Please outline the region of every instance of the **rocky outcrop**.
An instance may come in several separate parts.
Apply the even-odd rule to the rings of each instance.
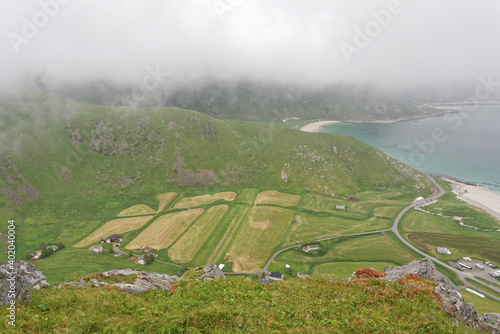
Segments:
[[[141,293],[150,290],[162,289],[163,290],[170,290],[172,283],[182,280],[190,280],[194,279],[199,280],[226,278],[220,269],[214,264],[208,264],[208,265],[188,271],[187,275],[181,278],[177,276],[171,276],[161,273],[153,273],[129,269],[123,269],[107,271],[100,274],[93,274],[83,277],[77,281],[70,282],[59,285],[58,288],[70,286],[78,288],[87,287],[92,287],[115,286],[126,292]]]
[[[456,319],[463,322],[468,325],[487,332],[500,333],[500,326],[498,326],[498,321],[500,314],[490,314],[496,317],[491,316],[487,319],[497,319],[496,325],[491,323],[491,320],[487,321],[482,320],[478,315],[472,304],[466,303],[461,294],[459,289],[445,276],[437,270],[433,262],[428,259],[421,260],[416,260],[398,267],[388,266],[384,269],[386,276],[380,279],[391,281],[396,281],[408,274],[415,274],[423,278],[436,282],[437,284],[433,289],[441,296],[443,310],[451,316]]]
[[[44,273],[38,270],[33,264],[23,261],[15,260],[12,265],[8,262],[0,266],[0,305],[7,305],[12,299],[17,300],[32,300],[32,293],[33,289],[38,289],[50,286],[47,281]]]
[[[185,273],[182,279],[187,280],[204,280],[219,279],[221,278],[226,279],[226,277],[222,271],[217,265],[213,264],[207,264],[206,266],[202,267],[195,268]]]

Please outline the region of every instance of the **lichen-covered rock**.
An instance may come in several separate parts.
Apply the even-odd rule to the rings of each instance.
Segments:
[[[203,267],[194,268],[188,271],[183,275],[182,280],[206,280],[217,279],[221,278],[226,279],[226,277],[222,271],[217,265],[213,264],[208,264]]]
[[[386,276],[380,279],[391,281],[396,281],[408,274],[415,274],[423,278],[436,282],[437,284],[433,289],[441,296],[443,305],[443,310],[454,318],[463,322],[466,324],[488,332],[500,333],[500,327],[495,327],[489,323],[482,321],[471,303],[466,303],[458,288],[445,276],[437,270],[434,263],[428,259],[416,260],[401,266],[397,267],[388,266],[384,270]]]
[[[49,285],[43,272],[39,271],[33,264],[23,261],[15,260],[12,265],[8,262],[0,266],[0,305],[7,305],[12,299],[17,300],[32,300],[32,293],[33,289],[39,289],[51,286]]]

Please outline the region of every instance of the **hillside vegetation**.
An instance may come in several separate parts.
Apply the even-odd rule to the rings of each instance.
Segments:
[[[141,294],[124,293],[115,289],[76,288],[45,289],[36,292],[32,301],[19,304],[15,331],[29,333],[142,333],[275,332],[300,333],[308,332],[321,333],[468,333],[475,332],[460,324],[440,310],[437,296],[431,289],[411,287],[404,283],[388,282],[377,280],[359,280],[353,283],[335,283],[322,279],[298,279],[265,285],[239,278],[238,279],[186,282],[169,291],[154,290]],[[14,333],[3,320],[0,326],[1,333]]]

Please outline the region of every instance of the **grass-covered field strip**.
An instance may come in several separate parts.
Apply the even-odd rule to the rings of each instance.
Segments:
[[[399,227],[401,233],[428,233],[457,236],[487,238],[500,240],[500,232],[492,231],[481,231],[459,225],[458,221],[448,218],[428,214],[423,212],[413,210],[406,213],[401,220]],[[469,223],[466,219],[464,222]]]
[[[207,263],[218,263],[224,259],[229,246],[240,225],[245,218],[251,208],[244,205],[233,205],[219,223],[210,236],[206,243],[195,256],[193,263],[200,265]]]
[[[120,212],[117,216],[120,217],[136,216],[141,215],[156,214],[156,210],[155,210],[148,206],[144,204],[139,204],[128,208]]]
[[[262,266],[282,239],[287,228],[292,220],[293,212],[286,209],[275,207],[253,207],[247,217],[243,222],[238,230],[236,235],[233,239],[228,253],[231,260],[234,263],[232,268],[234,272],[257,270]]]
[[[323,248],[322,252],[314,254],[305,253],[300,248],[292,249],[279,255],[276,260],[282,262],[289,261],[303,263],[321,263],[341,261],[342,262],[375,262],[382,261],[400,265],[422,257],[404,246],[396,237],[392,232],[385,232],[366,235],[346,237],[341,237],[325,241],[320,243]]]
[[[380,230],[386,229],[392,226],[392,220],[374,217],[363,220],[352,220],[343,217],[324,215],[317,215],[305,213],[295,214],[294,222],[291,227],[284,240],[283,245],[292,245],[338,235],[364,232]]]
[[[493,239],[456,236],[437,235],[433,234],[419,233],[411,233],[406,235],[407,239],[421,249],[432,254],[437,255],[436,247],[446,247],[453,253],[445,258],[459,258],[465,256],[486,260],[497,263],[500,263],[500,241]]]
[[[464,288],[461,288],[460,291],[466,302],[473,303],[475,309],[479,315],[486,313],[500,313],[500,302],[486,296],[485,298],[480,297],[468,291]]]
[[[490,288],[468,278],[465,278],[466,281],[475,286],[477,286],[485,291],[490,293],[500,298],[500,292],[498,292]],[[488,284],[493,284],[490,282],[488,282]],[[478,279],[477,276],[476,279]],[[483,281],[482,279],[481,281]],[[499,305],[500,307],[500,304]]]
[[[218,206],[214,206],[205,211],[169,249],[168,254],[171,259],[176,262],[183,263],[191,261],[196,253],[199,251],[221,219],[228,210],[228,205],[220,205]]]
[[[464,221],[465,224],[475,226],[481,229],[500,229],[500,221],[499,221],[489,214],[476,207],[457,199],[455,194],[452,191],[450,183],[439,178],[438,181],[442,187],[446,190],[446,194],[439,198],[438,202],[424,207],[425,210],[435,213],[439,213],[448,216],[454,216],[467,217]]]
[[[220,199],[228,201],[233,201],[236,196],[236,192],[227,191],[229,192],[223,192],[217,193],[213,195],[204,195],[193,197],[189,197],[183,198],[176,203],[174,207],[175,209],[182,208],[191,208],[212,203]]]
[[[386,262],[333,262],[329,263],[322,263],[315,267],[314,271],[312,276],[326,278],[335,281],[345,281],[349,279],[349,278],[356,269],[367,267],[376,269],[380,272],[383,272],[385,267],[389,265],[394,265],[394,263]]]
[[[169,192],[167,193],[163,193],[156,196],[156,198],[158,201],[158,210],[156,211],[160,212],[163,211],[168,204],[177,196],[177,193],[175,192]]]
[[[259,193],[255,201],[255,204],[266,204],[284,206],[297,206],[300,196],[298,195],[291,194],[280,192],[273,190],[268,190]]]
[[[254,188],[243,188],[239,193],[235,200],[236,203],[249,204],[253,204],[259,191],[258,189]]]
[[[96,230],[91,234],[79,242],[72,246],[77,247],[84,247],[96,242],[100,240],[101,237],[107,237],[111,235],[116,233],[118,234],[123,233],[140,228],[148,221],[154,217],[152,216],[140,216],[142,217],[123,218],[115,219],[107,222]]]
[[[152,223],[126,246],[127,249],[135,249],[141,247],[142,245],[146,245],[156,249],[160,249],[169,247],[191,224],[196,219],[205,211],[202,209],[194,209],[190,210],[182,211],[164,215],[158,218]]]

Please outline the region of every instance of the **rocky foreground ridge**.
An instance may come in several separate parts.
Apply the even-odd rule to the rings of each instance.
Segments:
[[[398,267],[388,266],[384,269],[385,276],[381,278],[390,281],[396,281],[403,278],[406,274],[415,274],[423,278],[438,283],[433,288],[442,298],[443,310],[452,317],[471,326],[487,332],[500,333],[500,313],[490,313],[479,316],[471,303],[466,303],[457,286],[437,270],[434,263],[428,259],[416,260]]]
[[[490,333],[500,333],[500,313],[490,313],[479,316],[475,310],[472,304],[465,302],[458,288],[446,277],[437,270],[433,262],[427,259],[413,261],[399,267],[387,266],[384,271],[385,275],[379,279],[390,281],[397,281],[410,274],[417,275],[425,279],[437,283],[431,288],[441,296],[443,311],[455,319],[479,330]],[[157,289],[170,290],[175,288],[174,282],[192,280],[227,279],[221,270],[213,263],[208,265],[190,270],[183,277],[171,276],[161,273],[152,273],[128,269],[122,269],[87,275],[75,281],[65,283],[53,288],[73,287],[78,288],[88,287],[95,288],[101,288],[113,286],[120,288],[123,292],[139,293]],[[17,300],[31,300],[33,289],[50,287],[43,273],[36,268],[33,264],[22,261],[16,261],[11,269],[8,263],[0,266],[0,303],[4,305],[10,303],[9,292],[12,287],[12,273],[16,272],[15,287],[15,295]],[[418,281],[409,284],[419,285]]]

